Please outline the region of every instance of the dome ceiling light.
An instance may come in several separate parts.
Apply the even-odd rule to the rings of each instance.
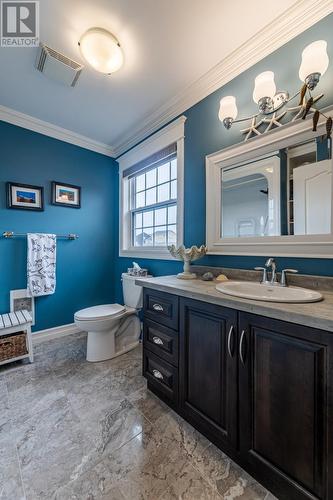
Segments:
[[[92,68],[101,73],[106,74],[111,74],[117,71],[122,67],[124,60],[123,52],[118,41],[114,35],[108,31],[102,28],[91,28],[83,34],[78,44],[80,48],[81,55]]]

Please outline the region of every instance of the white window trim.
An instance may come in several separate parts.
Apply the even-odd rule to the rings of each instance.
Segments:
[[[173,260],[173,258],[165,247],[135,247],[131,246],[131,220],[129,208],[129,179],[122,176],[124,170],[141,161],[173,143],[177,142],[177,246],[183,244],[184,224],[184,132],[186,117],[182,116],[170,124],[119,158],[119,191],[120,195],[119,204],[119,256],[124,257],[145,258],[150,259]]]

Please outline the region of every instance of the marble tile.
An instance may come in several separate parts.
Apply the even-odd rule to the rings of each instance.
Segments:
[[[112,455],[113,452],[128,442],[133,438],[144,431],[149,433],[151,425],[147,419],[137,410],[133,406],[130,402],[125,400],[120,403],[119,408],[114,411],[106,411],[101,414],[98,420],[91,418],[91,414],[87,413],[80,416],[81,427],[88,436],[92,443],[92,447],[89,458],[89,464],[96,463],[104,454]],[[88,467],[85,465],[84,470]]]
[[[11,437],[7,436],[6,438],[0,438],[0,496],[1,500],[25,500],[25,495],[21,478],[20,470],[20,466],[15,445]]]
[[[25,486],[27,497],[34,500],[49,498],[50,494],[71,480],[73,474],[87,459],[91,446],[86,437],[81,430],[80,423],[73,411],[66,397],[59,395],[60,397],[52,401],[38,413],[29,415],[16,430],[17,448],[21,466],[22,476]]]
[[[52,500],[98,500],[102,499],[107,500],[127,500],[123,495],[118,487],[108,480],[108,474],[96,474],[94,470],[88,472],[78,480],[72,482],[56,491],[52,497]]]
[[[167,446],[170,446],[174,450],[185,455],[187,459],[195,462],[199,459],[210,444],[210,443],[206,438],[171,409],[170,412],[158,419],[154,426],[156,435],[162,435],[164,440],[166,441]]]
[[[178,480],[161,496],[159,500],[221,500],[221,496],[214,489],[191,465],[186,465],[182,470]]]
[[[111,382],[111,387],[113,391],[120,390],[127,396],[141,389],[146,388],[146,381],[142,374],[142,360],[130,357],[126,357],[122,358],[120,357],[110,364],[108,371]]]
[[[7,387],[4,381],[0,381],[0,441],[9,435],[12,427],[11,424],[8,397]]]
[[[24,420],[28,416],[33,415],[44,409],[48,405],[50,400],[57,399],[61,392],[61,388],[51,370],[47,369],[43,366],[36,364],[11,373],[6,376],[8,391],[8,401],[12,419],[18,422],[22,419]]]
[[[170,412],[170,408],[145,387],[135,392],[131,393],[128,397],[128,399],[149,421],[154,424],[160,417]]]
[[[268,492],[260,485],[248,474],[243,470],[221,451],[212,444],[205,449],[203,453],[191,458],[193,464],[219,495],[226,500],[240,499],[245,500],[264,500]]]
[[[65,392],[75,410],[79,413],[83,413],[88,409],[89,412],[95,412],[96,418],[98,418],[99,412],[103,410],[110,410],[118,408],[121,401],[124,400],[125,396],[120,387],[116,389],[113,387],[112,378],[108,373],[101,372],[100,368],[93,364],[86,362],[81,366],[77,364],[68,365],[65,370],[60,373],[56,369],[55,374],[60,385]],[[87,407],[87,401],[89,401],[89,406]]]
[[[161,446],[161,441],[154,439],[157,437],[150,431],[138,435],[125,445],[106,457],[88,472],[90,486],[95,494],[99,487],[100,482],[103,481],[104,485],[107,489],[117,486],[120,490],[126,499],[137,500],[157,500],[167,488],[177,480],[186,464],[186,459],[184,455],[179,456],[176,452],[169,448]],[[87,480],[86,476],[81,476],[77,481],[77,483]]]
[[[211,500],[240,498],[244,500],[277,500],[266,491],[190,425],[146,389],[146,382],[141,373],[142,352],[140,347],[118,358],[100,363],[88,363],[85,359],[86,337],[79,334],[36,345],[36,361],[33,365],[25,363],[10,365],[0,373],[0,498],[8,500],[68,500],[156,500],[160,499]]]

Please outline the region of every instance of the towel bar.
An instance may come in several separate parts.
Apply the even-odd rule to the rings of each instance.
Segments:
[[[11,238],[19,236],[27,236],[27,233],[15,233],[11,231],[6,231],[1,235],[5,238]],[[79,238],[80,237],[76,234],[69,233],[71,234],[63,235],[56,235],[57,238],[64,238],[70,240],[75,240]]]

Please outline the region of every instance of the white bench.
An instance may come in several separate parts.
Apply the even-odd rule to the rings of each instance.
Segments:
[[[20,332],[25,332],[26,336],[26,343],[27,353],[20,356],[13,357],[0,361],[0,365],[19,360],[26,358],[29,358],[30,362],[33,363],[33,352],[31,332],[31,325],[32,319],[28,311],[24,310],[20,311],[12,312],[11,313],[0,315],[0,353],[2,348],[3,348],[1,344],[6,343],[11,341],[11,335]]]

